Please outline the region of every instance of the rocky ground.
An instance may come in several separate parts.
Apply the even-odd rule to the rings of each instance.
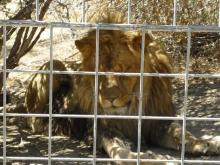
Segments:
[[[24,117],[7,117],[7,156],[20,156],[43,157],[48,155],[48,137],[44,135],[35,135],[31,133],[29,128],[25,128]],[[207,79],[201,78],[191,78],[189,81],[188,106],[187,111],[187,116],[194,117],[220,117],[220,79],[218,78]],[[61,136],[52,136],[52,156],[63,157],[92,157],[92,146],[87,145],[84,141],[80,141],[72,138]],[[48,31],[46,31],[41,38],[35,47],[20,61],[20,66],[16,69],[36,69],[45,62],[49,60],[50,50],[49,46],[50,42],[48,38]],[[71,31],[59,29],[57,29],[54,34],[53,51],[54,59],[59,59],[67,62],[77,58],[74,54],[74,40]],[[7,83],[7,92],[11,97],[12,103],[8,104],[12,106],[16,103],[22,103],[24,97],[25,89],[31,77],[32,73],[25,73],[15,72],[10,74]],[[216,122],[200,121],[187,122],[187,129],[194,133],[197,137],[214,139],[220,141],[220,121]],[[183,110],[184,90],[184,80],[180,78],[174,78],[174,103],[176,108],[179,113]],[[151,151],[164,156],[169,159],[180,158],[180,153],[174,152],[175,151],[151,147],[150,150]],[[34,160],[36,161],[11,161],[7,164],[19,165],[34,164],[46,165],[47,161]],[[52,164],[54,165],[83,164],[81,165],[93,164],[86,162],[73,162],[53,161]],[[188,154],[186,158],[193,159],[203,159],[220,160],[220,156],[210,157],[205,156],[199,157],[192,157]],[[2,149],[3,135],[2,117],[0,120],[0,144]],[[96,154],[100,157],[106,157],[105,153],[101,151]],[[215,68],[217,73],[220,73],[220,66],[219,68]],[[100,162],[100,165],[109,163]],[[2,155],[2,150],[0,150],[0,155]],[[206,163],[200,163],[200,165],[204,165]]]

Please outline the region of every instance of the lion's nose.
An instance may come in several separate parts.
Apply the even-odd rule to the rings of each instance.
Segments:
[[[109,98],[105,99],[107,98],[102,98],[101,94],[99,97],[99,101],[103,109],[104,108],[118,107],[122,107],[125,106],[125,104],[124,106],[125,102],[124,103],[120,97],[114,98]]]

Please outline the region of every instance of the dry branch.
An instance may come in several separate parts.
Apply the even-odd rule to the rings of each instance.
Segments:
[[[8,69],[12,69],[18,66],[18,63],[21,57],[22,57],[29,51],[30,51],[39,39],[41,35],[45,28],[41,28],[33,27],[30,32],[30,27],[23,27],[19,28],[13,45],[6,60],[7,66]],[[31,15],[33,14],[33,10],[35,6],[34,1],[36,0],[29,0],[26,4],[26,6],[19,11],[14,17],[10,18],[12,20],[22,20],[31,19]],[[52,0],[45,0],[40,2],[40,7],[41,5],[40,11],[39,18],[41,21],[44,17],[49,7]],[[6,37],[8,41],[15,32],[16,32],[16,28],[12,27],[7,27],[6,32]],[[1,35],[0,42],[0,50],[2,49],[3,41],[3,28],[1,28],[0,31],[0,37]],[[0,89],[2,89],[3,83],[2,79],[3,75],[2,71],[0,74]]]

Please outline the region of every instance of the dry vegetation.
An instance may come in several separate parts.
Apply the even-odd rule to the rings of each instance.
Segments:
[[[31,34],[32,29],[27,29],[9,27],[7,45],[8,53],[15,57],[17,63],[13,64],[12,68],[23,69],[36,69],[49,59],[49,43],[48,29],[44,30],[38,29],[36,34],[41,34],[34,45],[26,52],[22,47],[25,40],[21,36],[28,38],[25,34]],[[199,117],[220,117],[220,79],[216,78],[210,79],[206,78],[191,78],[189,81],[189,94],[187,115]],[[192,34],[192,41],[190,65],[190,73],[220,73],[220,33],[204,33],[200,32]],[[46,136],[32,134],[26,129],[20,129],[24,127],[23,118],[7,118],[8,129],[7,136],[7,155],[12,156],[47,156],[48,148],[47,144],[48,140]],[[190,0],[179,0],[177,5],[176,22],[177,25],[210,25],[214,26],[218,25],[219,4],[218,0],[206,0],[202,1]],[[173,0],[131,0],[131,23],[142,23],[162,25],[173,25]],[[163,32],[153,33],[159,42],[160,41],[171,55],[174,62],[175,72],[177,73],[185,71],[185,63],[187,46],[187,40],[186,33]],[[81,14],[82,4],[80,0],[76,0],[72,1],[68,0],[53,0],[45,14],[44,20],[62,21],[71,22],[81,22]],[[87,145],[84,141],[79,141],[65,137],[53,137],[53,156],[61,156],[90,157],[92,154],[92,146]],[[54,34],[54,55],[55,59],[61,59],[69,63],[74,57],[74,37],[80,32],[73,30],[66,31],[59,28],[59,32]],[[31,74],[14,73],[10,73],[7,83],[7,92],[11,98],[11,102],[8,106],[12,106],[23,101],[24,93]],[[85,0],[86,21],[88,22],[91,15],[99,9],[107,7],[115,8],[127,15],[127,4],[126,0]],[[194,132],[200,137],[207,138],[215,138],[219,140],[219,122],[189,122],[186,127]],[[16,3],[18,7],[24,9],[27,2],[33,2],[33,0],[26,0],[22,1],[16,0],[4,0],[0,2],[0,19],[25,19],[34,18],[34,11],[29,12],[29,18],[23,17],[16,17],[18,13],[10,7],[9,2],[14,5]],[[184,86],[184,79],[175,78],[174,81],[174,103],[177,110],[179,111],[183,110]],[[171,151],[160,150],[153,148],[152,151],[163,155],[169,158],[179,158],[179,153],[174,153]],[[33,164],[47,164],[47,162],[35,161],[24,161],[17,163],[14,160],[14,165]],[[73,162],[54,162],[54,164],[60,165],[65,164],[73,164]],[[2,47],[2,29],[0,26],[0,51]],[[0,134],[0,145],[2,148],[2,128]],[[104,156],[102,152],[97,156]],[[30,41],[34,41],[35,35]],[[16,51],[12,47],[19,48]],[[202,157],[206,160],[210,157]],[[219,159],[219,157],[215,157],[214,159]],[[84,165],[89,163],[80,163]],[[39,2],[47,2],[43,0]],[[19,39],[19,33],[21,38]]]

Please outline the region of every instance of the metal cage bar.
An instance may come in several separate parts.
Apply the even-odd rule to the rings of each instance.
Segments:
[[[92,162],[93,160],[93,158],[80,158],[62,157],[52,157],[51,160],[54,161],[76,161],[83,162],[87,161],[88,162]],[[219,164],[219,161],[211,160],[195,160],[185,159],[184,162],[186,164],[193,164],[191,163],[197,164],[201,164],[201,162],[205,164],[211,164],[211,165],[215,164]],[[39,160],[46,161],[49,159],[46,157],[15,157],[9,156],[8,155],[7,160]],[[136,159],[120,159],[102,158],[96,158],[96,161],[99,162],[108,162],[121,161],[132,162],[136,162]],[[149,159],[145,159],[141,162],[153,162],[157,163],[162,162],[172,162],[181,163],[181,160],[161,160]],[[0,157],[0,159],[3,159],[3,157]]]
[[[40,14],[39,10],[40,10],[39,4],[39,0],[37,0],[35,1],[36,5],[36,9],[35,18],[37,22],[39,19],[39,12]]]
[[[95,83],[94,104],[94,116],[93,121],[94,119],[94,123],[93,128],[94,126],[93,132],[94,136],[93,137],[93,165],[97,164],[96,163],[96,157],[97,141],[97,119],[98,103],[98,89],[99,77],[98,73],[99,69],[99,25],[98,23],[96,30],[96,44],[95,61]]]
[[[95,165],[98,162],[108,162],[120,160],[128,162],[136,162],[140,165],[140,162],[174,162],[181,163],[181,165],[193,163],[198,164],[202,163],[211,164],[219,164],[220,161],[210,160],[189,160],[185,158],[185,143],[186,125],[187,121],[220,121],[220,118],[194,117],[186,117],[188,92],[188,81],[190,77],[216,78],[220,78],[220,73],[208,74],[195,74],[189,73],[190,54],[191,42],[191,32],[220,32],[220,0],[219,1],[218,22],[218,26],[205,26],[201,25],[195,26],[176,26],[177,6],[178,0],[173,0],[173,20],[172,25],[153,25],[131,24],[132,12],[131,0],[127,0],[127,4],[128,8],[127,13],[128,20],[127,24],[92,24],[86,23],[85,9],[86,1],[82,0],[81,19],[81,23],[50,22],[43,21],[39,21],[39,0],[35,0],[36,6],[35,20],[0,20],[0,26],[3,26],[3,68],[0,72],[3,72],[3,110],[0,116],[3,117],[3,156],[0,156],[0,159],[3,160],[3,165],[6,165],[7,160],[38,160],[47,161],[49,165],[51,165],[53,161],[86,161],[91,162]],[[50,28],[50,69],[47,71],[31,70],[7,69],[6,64],[7,51],[6,44],[6,30],[7,26],[22,27],[46,27]],[[53,70],[53,28],[55,27],[82,29],[87,28],[92,29],[96,29],[96,37],[95,70],[94,72],[80,71],[57,71]],[[142,30],[141,62],[140,73],[106,72],[99,72],[99,30]],[[185,73],[174,73],[170,74],[162,73],[144,73],[144,58],[145,36],[145,30],[169,32],[187,32],[187,43],[186,66]],[[13,72],[24,72],[48,74],[49,76],[49,114],[39,114],[7,113],[6,110],[6,74]],[[6,118],[11,116],[34,117],[45,117],[49,118],[48,151],[48,157],[19,157],[7,156],[6,144],[7,136],[6,125],[7,127]],[[94,113],[90,115],[70,114],[52,114],[53,92],[52,93],[53,82],[53,74],[91,75],[95,77],[94,108]],[[149,116],[142,116],[143,79],[148,76],[175,77],[183,77],[185,82],[184,101],[184,108],[181,116],[175,117]],[[138,76],[140,79],[140,91],[138,112],[138,116],[98,115],[98,90],[99,76],[102,75],[133,76]],[[80,118],[88,118],[93,119],[93,158],[83,158],[61,157],[54,157],[51,155],[52,137],[52,119],[57,117]],[[156,120],[154,119],[165,120],[177,120],[182,121],[182,141],[181,158],[176,160],[163,160],[148,159],[140,160],[141,143],[141,130],[142,120]],[[96,158],[97,140],[97,119],[130,119],[138,121],[138,140],[137,149],[138,155],[137,159],[122,159],[100,158]]]
[[[184,77],[185,74],[183,73],[143,73],[143,76],[146,77],[148,76],[153,77],[167,77],[180,78]],[[95,72],[85,71],[62,71],[52,70],[53,74],[62,74],[79,75],[93,75],[97,74]],[[23,70],[19,69],[7,69],[6,72],[9,73],[15,72],[32,73],[39,73],[50,74],[50,71],[48,70],[31,70],[27,69]],[[220,78],[220,73],[216,73],[198,74],[190,73],[188,75],[191,79],[192,77],[197,78]],[[98,72],[98,75],[107,75],[124,76],[140,76],[140,73],[134,73],[116,72]],[[3,71],[1,70],[0,70],[1,73]]]
[[[143,73],[143,76],[146,77],[148,76],[153,77],[167,77],[180,78],[184,78],[185,73]],[[53,74],[62,74],[79,75],[94,75],[97,73],[90,71],[64,71],[52,70]],[[9,73],[17,72],[30,73],[39,73],[50,74],[50,71],[48,70],[34,70],[27,69],[23,70],[19,69],[6,69],[6,72]],[[98,72],[98,75],[107,75],[124,76],[140,76],[140,73],[118,72]],[[198,74],[190,73],[188,75],[191,79],[192,77],[197,78],[195,77],[200,78],[220,78],[220,73],[216,73]],[[1,70],[0,70],[1,73],[3,71]]]
[[[52,111],[53,105],[52,107],[53,101],[53,71],[52,73],[53,69],[53,26],[51,26],[50,29],[50,66],[49,83],[49,121],[48,125],[49,123],[48,130],[48,165],[51,165],[51,160],[52,144],[51,140],[52,142]]]
[[[173,24],[171,25],[176,26],[176,21],[177,7],[177,0],[173,0]]]
[[[27,113],[29,114],[23,113],[6,113],[5,115],[8,117],[22,117],[49,117],[49,114],[43,114]],[[90,115],[72,114],[52,114],[52,117],[61,118],[86,118],[90,119],[94,117],[94,115]],[[98,120],[99,119],[103,118],[104,119],[137,119],[140,117],[138,116],[129,116],[119,115],[97,115]],[[156,120],[156,119],[165,120],[181,121],[184,119],[181,117],[173,117],[155,116],[143,116],[142,114],[141,119]],[[186,120],[189,121],[220,121],[220,118],[216,118],[214,117],[210,118],[204,117],[186,117]],[[0,116],[3,116],[3,113],[0,113]]]
[[[128,20],[128,24],[132,23],[131,22],[131,0],[127,0],[128,12],[127,10],[128,14],[127,13]]]
[[[186,115],[188,104],[187,105],[188,95],[188,89],[189,69],[190,57],[191,41],[191,29],[189,29],[187,33],[187,50],[186,61],[185,76],[184,85],[185,83],[184,88],[184,105],[182,113],[183,118],[182,127],[182,140],[181,157],[181,165],[184,165],[185,153],[185,145],[186,139],[185,141],[186,131]]]
[[[85,9],[85,0],[82,0],[82,4],[81,15],[81,23],[85,23],[86,22]]]
[[[137,154],[138,158],[137,156],[138,161],[138,165],[140,165],[140,160],[141,144],[141,131],[142,121],[142,117],[140,117],[144,114],[142,114],[143,108],[142,110],[143,101],[143,97],[144,81],[144,75],[143,77],[144,69],[144,63],[145,47],[145,31],[143,28],[142,32],[141,49],[141,56],[140,61],[141,59],[140,64],[141,64],[140,69],[140,90],[139,88],[140,94],[139,99],[138,118],[138,139],[137,150],[138,156]]]
[[[7,148],[6,150],[7,146],[6,142],[7,138],[7,133],[6,126],[7,128],[6,117],[6,112],[7,114],[6,109],[6,73],[7,75],[6,70],[7,66],[6,62],[7,58],[7,50],[6,43],[7,39],[6,37],[7,35],[6,30],[6,26],[3,26],[3,165],[6,165],[7,159],[7,154],[6,156]]]
[[[140,30],[144,28],[147,30],[159,32],[187,32],[189,27],[190,28],[192,32],[220,32],[220,27],[216,26],[208,25],[207,26],[201,25],[175,25],[177,26],[169,25],[161,25],[141,24],[108,24],[102,23],[104,24],[99,24],[99,29],[102,30]],[[30,20],[0,20],[0,26],[6,25],[4,26],[23,27],[50,27],[52,23],[54,28],[55,27],[66,28],[81,29],[95,29],[97,25],[98,24],[88,23],[76,23],[56,22],[38,21]]]
[[[217,2],[219,2],[218,9],[218,27],[220,27],[220,0]]]

